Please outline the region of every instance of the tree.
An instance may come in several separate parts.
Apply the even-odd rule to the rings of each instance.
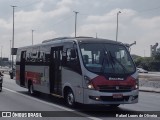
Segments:
[[[155,61],[159,61],[160,63],[160,54],[156,54],[155,57]]]

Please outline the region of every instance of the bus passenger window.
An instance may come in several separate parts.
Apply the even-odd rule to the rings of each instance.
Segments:
[[[46,53],[45,54],[45,62],[48,63],[50,62],[50,54]]]
[[[66,52],[66,56],[63,56],[63,66],[70,68],[75,71],[79,73],[81,73],[81,69],[78,55],[76,54],[78,54],[76,49],[67,49]]]
[[[83,55],[84,63],[84,64],[88,64],[89,62],[89,56],[87,55]]]

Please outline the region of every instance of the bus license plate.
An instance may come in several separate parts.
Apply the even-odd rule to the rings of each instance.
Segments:
[[[113,98],[123,98],[123,94],[113,94]]]

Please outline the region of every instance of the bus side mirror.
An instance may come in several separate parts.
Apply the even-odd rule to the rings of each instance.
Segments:
[[[75,49],[71,49],[70,53],[71,51],[71,58],[76,58],[76,50]]]

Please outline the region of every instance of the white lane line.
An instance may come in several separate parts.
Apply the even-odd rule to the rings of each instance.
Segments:
[[[47,101],[40,100],[36,98],[22,94],[13,90],[3,87],[3,89],[4,89],[13,93],[15,93],[22,96],[36,101],[40,102],[44,104],[46,104],[50,106],[56,107],[66,111],[70,111],[83,117],[86,117],[93,120],[102,120],[102,119],[90,116],[86,114],[72,110],[73,109],[66,108],[62,106],[57,105],[53,103],[45,102]]]

